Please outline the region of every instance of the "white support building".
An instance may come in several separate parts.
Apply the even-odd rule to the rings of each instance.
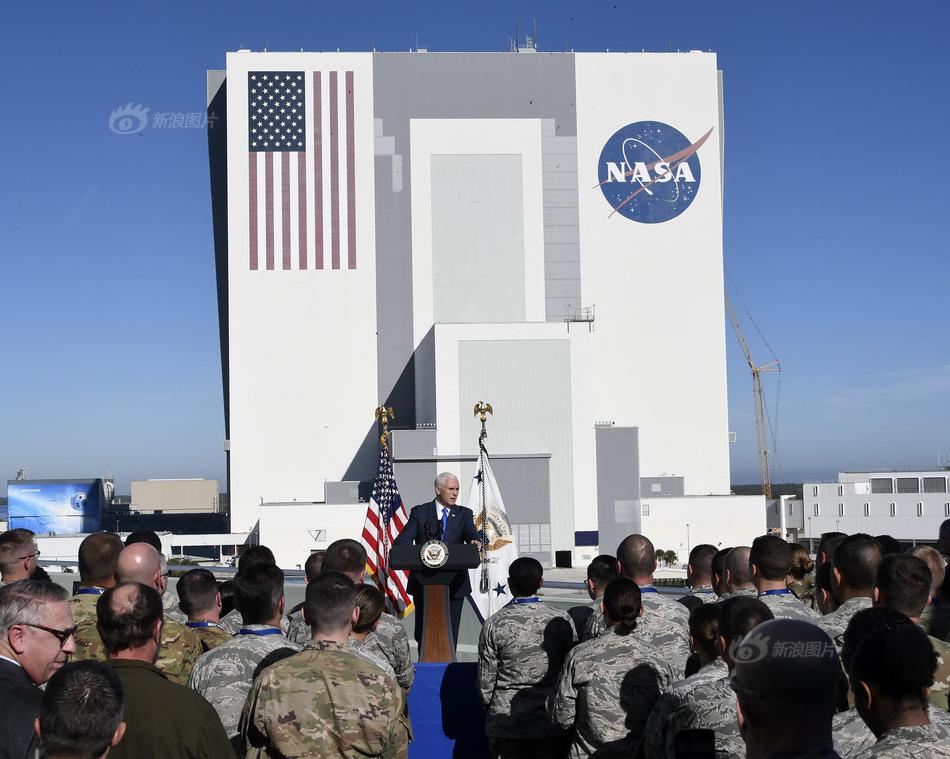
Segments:
[[[722,251],[723,137],[721,76],[712,53],[267,53],[229,52],[226,70],[209,72],[209,141],[224,383],[232,531],[260,531],[261,542],[286,541],[292,567],[342,524],[362,525],[367,489],[341,500],[339,482],[365,482],[374,476],[378,435],[372,412],[380,404],[395,407],[394,464],[403,499],[410,505],[432,499],[431,478],[442,468],[459,472],[465,498],[477,448],[476,401],[493,404],[488,444],[511,519],[528,552],[545,560],[584,562],[598,552],[612,552],[622,535],[648,525],[665,539],[684,514],[702,512],[723,542],[743,543],[766,529],[761,497],[710,499],[695,510],[689,497],[730,494]],[[641,479],[673,478],[690,505],[658,509],[647,519],[641,509]]]
[[[800,529],[802,535],[816,539],[824,532],[839,531],[851,534],[860,532],[875,535],[887,534],[907,544],[936,542],[941,523],[950,516],[950,469],[906,471],[850,472],[839,473],[837,483],[804,483],[802,502],[787,501],[784,506],[789,527]]]

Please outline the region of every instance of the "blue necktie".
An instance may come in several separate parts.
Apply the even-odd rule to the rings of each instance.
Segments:
[[[446,533],[447,525],[448,512],[447,508],[443,507],[442,512],[442,539],[444,542]]]

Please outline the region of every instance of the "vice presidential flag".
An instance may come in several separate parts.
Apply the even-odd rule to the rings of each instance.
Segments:
[[[488,563],[488,592],[482,593],[480,587],[483,569],[482,565],[469,570],[472,592],[470,597],[481,620],[485,620],[513,599],[508,584],[508,567],[518,556],[513,534],[499,489],[491,468],[489,457],[484,441],[480,441],[480,451],[479,462],[472,481],[466,505],[473,512],[477,529],[482,530],[482,487],[483,483],[487,518],[485,523]]]

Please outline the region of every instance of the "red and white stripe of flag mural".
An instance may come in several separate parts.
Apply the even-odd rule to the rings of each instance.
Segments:
[[[357,265],[356,244],[356,201],[354,109],[354,75],[352,71],[254,71],[248,73],[248,225],[249,269],[257,270],[355,269]]]

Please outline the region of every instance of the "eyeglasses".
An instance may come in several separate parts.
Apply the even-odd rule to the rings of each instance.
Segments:
[[[37,624],[27,623],[18,623],[26,626],[42,630],[51,634],[59,641],[60,648],[62,648],[70,638],[74,636],[78,629],[78,626],[73,626],[64,630],[52,628]]]
[[[31,558],[37,558],[41,555],[41,551],[38,549],[36,549],[35,552],[24,556],[17,557],[17,560],[23,560]]]

